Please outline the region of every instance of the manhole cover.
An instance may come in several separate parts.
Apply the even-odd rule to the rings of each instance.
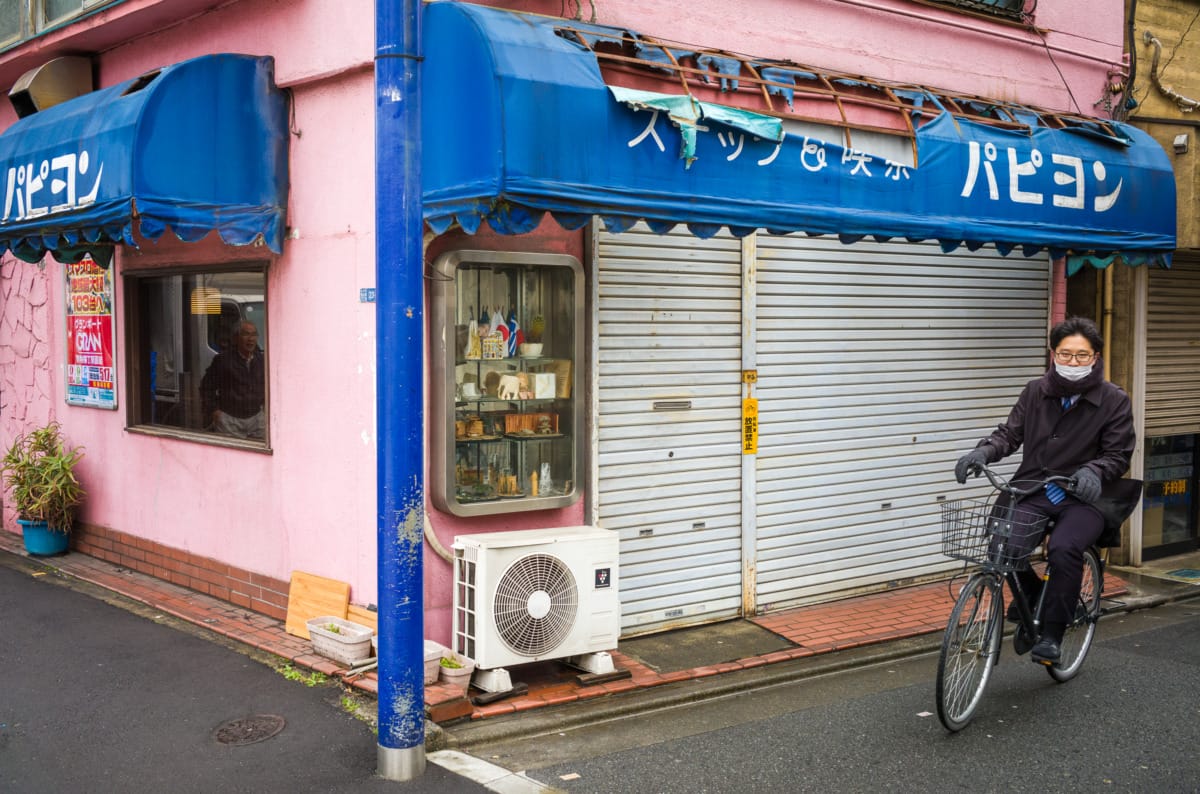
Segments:
[[[1167,575],[1179,578],[1192,579],[1200,579],[1200,569],[1187,568],[1173,570],[1168,572]]]
[[[217,742],[227,745],[236,746],[242,746],[256,743],[272,738],[283,730],[286,724],[283,717],[275,715],[254,715],[229,721],[217,727],[213,734]]]

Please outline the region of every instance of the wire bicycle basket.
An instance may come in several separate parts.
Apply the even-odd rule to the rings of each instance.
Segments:
[[[974,499],[963,499],[941,503],[942,527],[942,554],[951,558],[982,565],[986,564],[1002,573],[1024,568],[1026,560],[1036,547],[1048,521],[1048,517],[1027,509],[990,500]]]

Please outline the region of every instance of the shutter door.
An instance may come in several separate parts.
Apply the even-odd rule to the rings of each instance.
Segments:
[[[937,245],[896,242],[843,245],[835,239],[760,235],[758,243],[758,385],[760,438],[757,471],[757,600],[761,612],[905,583],[960,566],[940,554],[939,497],[983,496],[988,490],[975,482],[968,489],[953,482],[953,461],[1004,420],[1024,383],[1045,371],[1050,269],[1046,258],[1002,257],[992,249],[944,255]]]
[[[683,232],[657,236],[641,224],[620,235],[598,232],[599,388],[598,507],[601,526],[620,531],[622,630],[627,635],[739,615],[741,607],[740,497],[741,493],[740,415],[741,315],[740,241],[726,234],[704,241]]]
[[[1145,397],[1145,436],[1159,436],[1200,433],[1200,263],[1177,256],[1170,270],[1153,269],[1149,271],[1149,295],[1146,337],[1147,355]]]

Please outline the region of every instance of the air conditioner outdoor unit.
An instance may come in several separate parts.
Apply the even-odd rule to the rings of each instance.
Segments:
[[[618,533],[594,527],[572,527],[459,536],[454,539],[455,571],[452,649],[474,660],[478,668],[485,670],[537,661],[594,654],[616,648],[619,634],[618,561]],[[486,690],[492,687],[482,685],[478,673],[474,682]]]

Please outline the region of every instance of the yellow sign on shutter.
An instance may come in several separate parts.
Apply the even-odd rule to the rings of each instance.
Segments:
[[[757,454],[758,436],[758,407],[756,398],[744,398],[742,406],[742,454]]]

